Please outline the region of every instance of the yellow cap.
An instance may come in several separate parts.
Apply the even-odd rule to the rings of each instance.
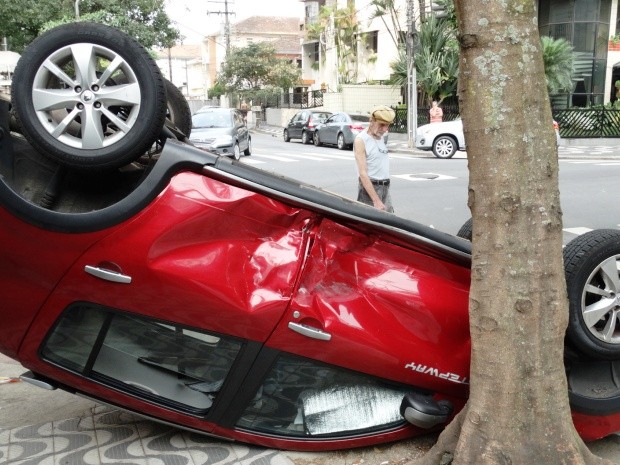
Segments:
[[[374,108],[371,115],[376,121],[384,123],[391,124],[394,120],[396,115],[394,110],[386,105],[381,105]]]

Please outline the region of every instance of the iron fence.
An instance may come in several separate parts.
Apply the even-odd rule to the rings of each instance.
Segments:
[[[407,133],[407,127],[408,111],[407,107],[399,107],[394,108],[396,115],[395,120],[390,129],[391,132],[400,133]],[[458,106],[450,105],[442,106],[441,107],[443,111],[443,121],[453,121],[459,117],[459,111]],[[423,107],[419,107],[417,110],[417,127],[430,123],[429,108]]]
[[[554,120],[558,122],[561,137],[566,138],[620,138],[620,110],[607,108],[588,108],[584,109],[580,108],[572,108],[570,109],[553,109],[552,111]]]
[[[314,108],[323,106],[323,91],[319,90],[315,90],[313,91],[282,93],[274,93],[266,95],[258,95],[252,98],[253,104],[258,105],[264,108],[296,108],[303,109]]]
[[[553,119],[559,123],[561,138],[620,138],[620,109],[604,108],[552,108]],[[312,91],[285,93],[280,92],[253,96],[253,104],[259,106],[263,109],[268,108],[296,108],[303,109],[314,108],[323,106],[323,91],[319,90]],[[397,133],[407,133],[407,108],[403,106],[395,107],[396,118],[390,130]],[[445,102],[440,106],[443,110],[443,121],[451,121],[459,118],[459,111],[458,104]],[[429,124],[429,108],[422,107],[417,109],[417,126]]]
[[[310,108],[314,108],[323,106],[323,91],[319,90],[314,90],[316,91],[295,92],[282,95],[282,106],[289,108],[299,108],[303,109]]]

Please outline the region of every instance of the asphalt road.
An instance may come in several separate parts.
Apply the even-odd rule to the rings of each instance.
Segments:
[[[470,215],[467,205],[468,169],[463,153],[458,153],[454,158],[447,160],[402,153],[391,153],[392,195],[397,215],[455,234]],[[620,173],[620,158],[610,159],[590,155],[582,158],[569,157],[560,159],[560,189],[566,240],[576,233],[589,229],[608,228],[618,228],[620,223],[620,204],[615,193]],[[243,162],[252,164],[262,169],[279,173],[351,198],[355,198],[357,191],[356,169],[352,151],[341,151],[332,147],[316,147],[312,145],[304,145],[297,141],[286,143],[279,137],[263,134],[253,134],[253,155],[242,158]]]

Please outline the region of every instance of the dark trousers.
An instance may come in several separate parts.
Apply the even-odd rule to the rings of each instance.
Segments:
[[[372,184],[377,194],[385,206],[387,211],[394,214],[394,210],[389,191],[389,185],[380,185]],[[358,195],[357,199],[358,201],[368,205],[373,206],[372,200],[363,186],[360,181],[358,184]]]

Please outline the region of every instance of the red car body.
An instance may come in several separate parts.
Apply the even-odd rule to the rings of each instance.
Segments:
[[[468,319],[470,247],[467,241],[275,175],[170,140],[155,166],[124,196],[101,207],[81,211],[45,209],[23,195],[29,188],[16,183],[19,163],[4,169],[0,189],[0,293],[3,297],[0,351],[32,370],[25,379],[78,393],[149,417],[213,435],[276,448],[304,450],[323,450],[363,446],[410,437],[443,426],[467,401],[470,346]],[[617,401],[572,394],[575,426],[587,441],[620,430]],[[402,418],[373,419],[378,412],[398,410],[403,393],[410,393],[451,406],[443,423],[414,427]],[[17,157],[33,152],[24,141],[4,136],[0,141],[2,152]],[[367,424],[356,418],[358,411],[373,418]],[[211,380],[210,363],[222,374]],[[44,166],[40,172],[52,177],[54,173]]]

